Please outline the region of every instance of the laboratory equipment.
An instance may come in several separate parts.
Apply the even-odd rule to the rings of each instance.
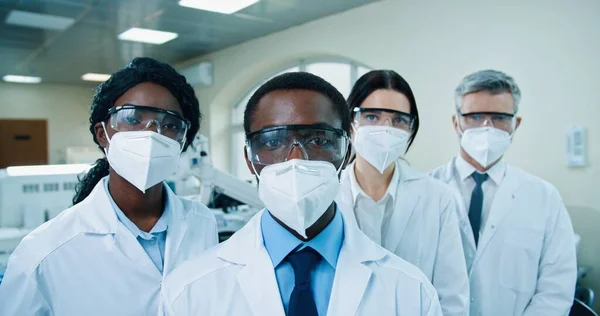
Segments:
[[[216,216],[221,241],[227,238],[246,224],[255,213],[264,207],[259,197],[256,186],[214,167],[209,156],[209,141],[204,135],[197,135],[194,141],[187,151],[182,154],[179,170],[167,183],[171,186],[178,195],[187,196],[199,200],[210,208]]]
[[[63,210],[71,206],[75,187],[78,182],[78,176],[90,168],[89,164],[70,164],[66,165],[18,166],[0,169],[0,275],[3,271],[9,255],[16,247],[24,236],[29,232],[46,221],[56,216]]]

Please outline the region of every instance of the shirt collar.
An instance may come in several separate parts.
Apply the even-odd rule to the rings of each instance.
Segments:
[[[271,259],[273,266],[276,267],[284,260],[287,255],[296,249],[299,249],[301,245],[305,247],[309,246],[315,250],[327,261],[329,265],[335,269],[344,237],[344,225],[342,217],[336,206],[336,211],[333,219],[323,231],[314,238],[307,242],[304,242],[297,238],[277,222],[268,211],[264,212],[261,218],[261,228],[265,247]]]
[[[475,167],[470,164],[459,154],[456,160],[456,168],[461,181],[464,181],[477,171]],[[503,159],[502,159],[493,166],[488,170],[486,172],[495,184],[498,185],[501,183],[504,177],[506,169],[506,164]]]
[[[124,224],[133,235],[145,239],[152,239],[154,234],[158,234],[166,232],[168,226],[169,218],[171,213],[171,209],[173,206],[167,194],[165,194],[165,207],[161,216],[150,232],[143,231],[136,226],[123,212],[116,204],[110,193],[108,187],[109,179],[108,177],[104,179],[104,186],[108,197],[116,214],[119,221]]]
[[[358,183],[356,179],[355,170],[355,163],[352,163],[348,168],[350,180],[353,203],[356,204],[359,195],[370,198],[363,190]],[[400,162],[396,161],[392,178],[384,196],[382,200],[388,196],[393,200],[394,200],[400,180],[400,174],[399,163]]]

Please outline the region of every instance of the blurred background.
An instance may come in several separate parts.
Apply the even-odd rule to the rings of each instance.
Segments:
[[[168,62],[182,72],[195,88],[204,117],[201,128],[206,154],[215,170],[241,181],[253,180],[243,159],[244,136],[242,122],[245,105],[252,92],[262,83],[277,74],[289,71],[309,71],[333,83],[346,97],[357,77],[372,69],[394,69],[410,83],[415,93],[421,118],[421,129],[406,159],[417,169],[426,171],[448,162],[458,149],[458,140],[451,123],[454,106],[454,88],[466,74],[483,69],[498,69],[514,77],[523,92],[520,112],[523,122],[506,157],[507,161],[550,182],[559,189],[570,213],[576,231],[581,237],[578,253],[582,285],[600,292],[600,105],[597,91],[600,86],[600,2],[596,0],[559,1],[555,0],[508,1],[308,0],[212,1],[212,7],[201,6],[202,1],[148,0],[0,0],[0,121],[0,168],[28,165],[75,165],[74,169],[13,169],[0,175],[0,227],[24,226],[30,208],[44,208],[50,201],[40,195],[35,206],[23,206],[29,192],[64,191],[65,204],[55,205],[47,217],[69,205],[74,179],[63,183],[58,188],[17,186],[11,176],[78,173],[103,154],[93,143],[89,128],[89,105],[96,85],[136,56],[147,56]]]

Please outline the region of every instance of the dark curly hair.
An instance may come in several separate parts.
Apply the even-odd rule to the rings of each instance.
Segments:
[[[109,79],[98,86],[92,99],[90,119],[90,131],[96,144],[100,145],[95,135],[95,125],[100,122],[106,122],[108,118],[108,110],[114,106],[115,101],[130,89],[139,84],[146,82],[154,83],[166,87],[178,101],[183,111],[182,116],[191,122],[186,135],[186,144],[184,150],[191,144],[200,127],[200,123],[202,116],[195,93],[191,85],[187,83],[186,78],[180,74],[168,64],[146,57],[134,58],[128,65],[113,74]],[[105,157],[96,161],[95,165],[79,180],[73,200],[74,205],[84,200],[91,192],[100,180],[109,174],[109,163]]]

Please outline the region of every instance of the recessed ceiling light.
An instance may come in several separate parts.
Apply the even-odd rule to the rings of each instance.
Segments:
[[[85,81],[102,82],[103,82],[109,79],[111,75],[107,74],[89,73],[85,73],[87,74],[82,75],[81,79]]]
[[[163,44],[178,37],[177,33],[168,32],[139,28],[132,28],[118,35],[118,38],[121,40],[139,42],[153,44]]]
[[[178,5],[182,6],[202,10],[216,12],[226,14],[231,14],[243,9],[256,3],[260,0],[230,0],[226,1],[222,0],[180,0]]]
[[[22,83],[40,83],[42,78],[38,77],[29,76],[11,75],[5,75],[4,77],[3,75],[3,80],[7,82]]]
[[[64,30],[70,27],[76,20],[72,18],[52,15],[35,13],[26,11],[12,10],[7,16],[5,22],[8,24],[28,27],[44,29],[55,30]]]

